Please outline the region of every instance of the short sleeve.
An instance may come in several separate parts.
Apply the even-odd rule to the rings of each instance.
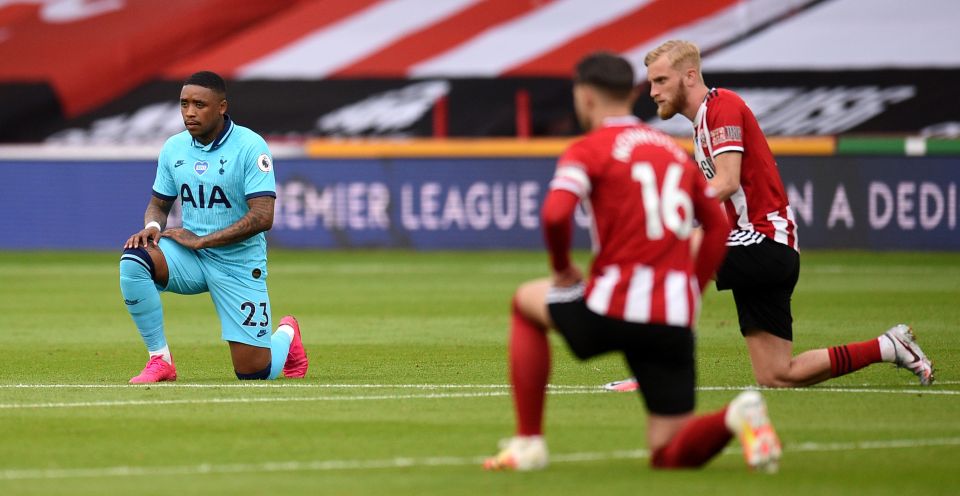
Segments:
[[[272,156],[266,143],[263,139],[258,136],[246,152],[244,167],[245,174],[244,185],[244,193],[247,200],[258,197],[265,196],[276,197],[274,167]]]
[[[588,172],[589,152],[583,141],[578,141],[569,147],[558,160],[556,170],[550,185],[550,189],[569,191],[582,199],[588,197],[592,187]]]
[[[154,196],[167,201],[172,201],[176,199],[178,192],[172,176],[171,167],[168,158],[168,148],[165,144],[159,155],[155,180],[152,188]]]
[[[710,148],[713,157],[725,152],[734,151],[743,152],[743,116],[741,107],[746,105],[736,97],[731,98],[725,94],[708,103],[707,124],[709,131]]]

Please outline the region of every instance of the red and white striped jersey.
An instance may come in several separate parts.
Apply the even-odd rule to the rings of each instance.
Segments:
[[[705,215],[722,229],[724,216],[711,190],[687,153],[668,136],[643,124],[630,116],[607,119],[602,126],[571,145],[559,159],[550,194],[563,190],[575,194],[591,218],[591,230],[595,253],[585,291],[586,306],[596,313],[631,322],[692,327],[699,309],[701,290],[690,253],[689,238],[695,216]],[[705,280],[715,271],[716,266],[708,268]],[[550,251],[561,249],[552,245],[548,234]],[[722,249],[722,231],[717,241]]]
[[[709,179],[713,178],[716,172],[713,158],[725,152],[738,152],[742,154],[739,189],[723,204],[732,228],[727,242],[728,246],[756,244],[766,237],[798,250],[797,226],[772,153],[754,114],[736,93],[725,89],[711,89],[701,104],[694,122],[694,147],[695,157],[703,174]]]

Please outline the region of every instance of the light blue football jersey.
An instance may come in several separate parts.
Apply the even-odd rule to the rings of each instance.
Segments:
[[[225,116],[225,126],[220,135],[207,146],[197,141],[186,131],[173,136],[166,141],[159,155],[157,173],[153,188],[153,195],[168,201],[181,200],[183,227],[201,236],[223,229],[238,221],[248,212],[247,199],[263,196],[276,197],[273,160],[266,143],[261,136],[249,129],[235,124],[229,116]],[[198,254],[209,257],[224,265],[258,266],[265,270],[266,258],[266,233],[258,233],[250,238],[231,245],[200,250]]]

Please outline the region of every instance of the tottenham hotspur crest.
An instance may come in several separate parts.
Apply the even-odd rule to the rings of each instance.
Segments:
[[[263,172],[269,172],[272,166],[270,158],[267,154],[261,154],[257,160],[257,165],[259,169]]]

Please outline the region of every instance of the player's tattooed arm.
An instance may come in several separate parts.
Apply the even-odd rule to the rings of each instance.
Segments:
[[[247,239],[261,232],[269,230],[273,225],[275,197],[263,196],[247,200],[249,210],[243,217],[233,224],[223,229],[204,236],[199,236],[188,230],[181,228],[170,229],[163,232],[163,237],[169,237],[186,248],[195,249],[210,248],[233,244]]]
[[[165,227],[168,217],[173,205],[173,201],[164,200],[155,196],[152,196],[144,215],[144,226],[152,222],[156,222],[160,224],[161,230]]]
[[[173,201],[169,201],[161,199],[152,195],[144,215],[144,225],[147,226],[153,221],[160,225],[159,229],[154,226],[145,227],[140,231],[132,235],[125,243],[124,248],[132,248],[145,247],[151,244],[156,246],[161,236],[160,234],[166,224],[168,215],[173,205]]]

